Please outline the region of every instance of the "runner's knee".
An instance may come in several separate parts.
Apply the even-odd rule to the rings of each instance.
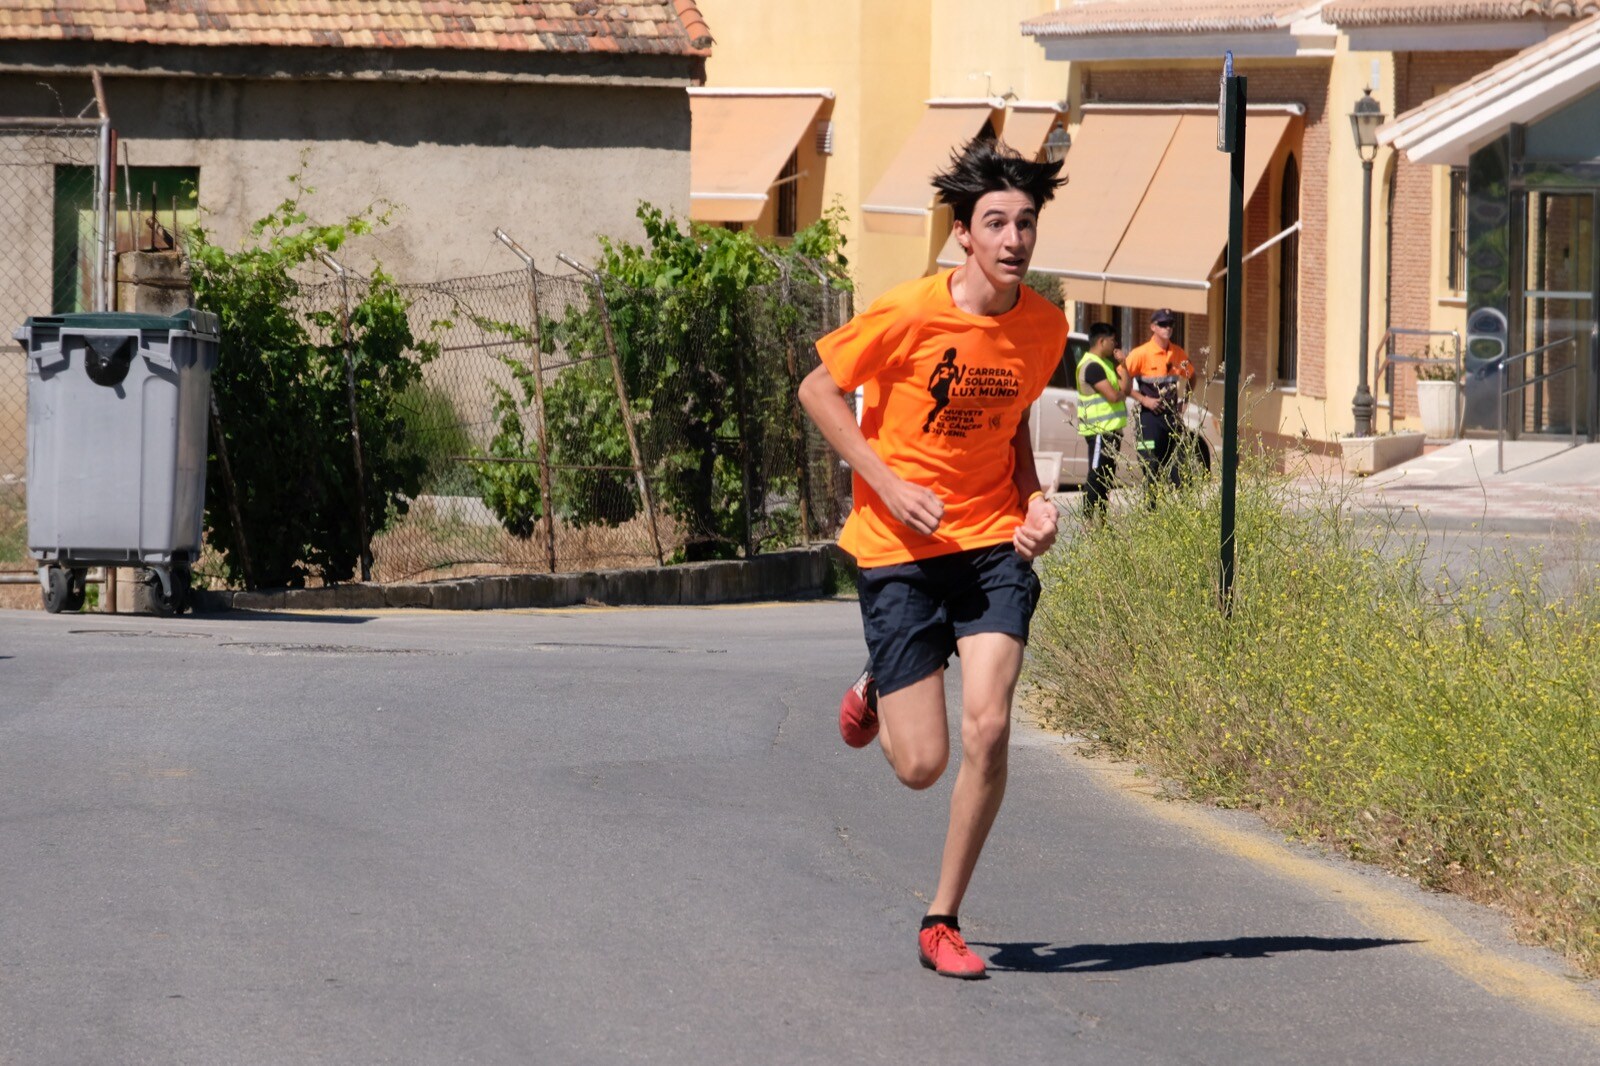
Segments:
[[[942,754],[930,753],[897,759],[895,767],[896,774],[901,783],[914,790],[924,790],[936,783],[942,775],[948,761],[948,752]]]
[[[1003,760],[1009,741],[1010,723],[1008,707],[998,707],[970,711],[963,717],[962,730],[963,758],[985,765]]]

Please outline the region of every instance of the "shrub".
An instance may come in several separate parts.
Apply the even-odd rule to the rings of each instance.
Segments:
[[[1218,618],[1215,570],[1218,508],[1201,490],[1170,499],[1152,512],[1125,513],[1063,545],[1044,565],[1046,593],[1035,628],[1032,675],[1048,723],[1089,737],[1118,755],[1142,760],[1195,795],[1222,804],[1261,807],[1288,825],[1437,886],[1508,904],[1593,973],[1600,961],[1600,808],[1593,800],[1600,788],[1600,595],[1592,569],[1582,569],[1565,597],[1547,590],[1537,557],[1491,553],[1466,581],[1453,581],[1429,567],[1425,540],[1351,517],[1337,494],[1301,495],[1257,461],[1239,481],[1236,600],[1230,620]]]
[[[756,396],[792,396],[795,385],[771,347],[799,322],[800,313],[777,284],[785,269],[807,279],[813,266],[829,271],[834,288],[848,288],[838,207],[782,246],[746,232],[694,225],[686,227],[647,203],[638,210],[647,237],[645,246],[602,240],[600,266],[614,343],[655,503],[674,515],[690,536],[683,555],[690,560],[734,556],[739,550],[747,524],[746,503],[795,497],[797,477],[753,461],[747,486],[744,456],[763,456],[772,442],[787,437],[789,406],[755,403]],[[576,525],[616,525],[634,517],[641,505],[631,471],[593,468],[632,466],[632,456],[615,391],[603,321],[598,303],[570,308],[562,318],[540,321],[542,350],[598,359],[562,370],[546,388],[551,462],[565,467],[555,491],[557,511]],[[535,444],[502,417],[501,447],[507,456],[537,457]],[[508,392],[503,398],[527,425],[533,394],[525,387],[521,402]],[[501,481],[524,480],[508,473],[492,476]],[[772,535],[781,535],[781,515]]]
[[[449,393],[438,385],[419,379],[410,385],[394,402],[403,424],[403,431],[393,444],[399,453],[416,458],[422,467],[419,492],[423,494],[452,496],[477,494],[478,478],[473,468],[460,460],[473,452],[470,436]]]
[[[203,227],[189,231],[187,248],[197,305],[220,316],[220,359],[212,384],[238,499],[230,500],[214,442],[207,482],[207,542],[221,553],[229,580],[262,586],[301,585],[312,572],[331,582],[350,579],[363,561],[359,513],[367,514],[369,538],[407,509],[428,465],[425,457],[405,446],[403,396],[420,381],[421,366],[436,354],[436,346],[412,335],[405,296],[380,269],[364,281],[352,280],[346,344],[342,312],[318,311],[304,319],[294,308],[302,288],[294,273],[386,220],[371,210],[334,224],[312,223],[301,202],[311,191],[295,174],[290,197],[252,227],[245,245],[233,252],[216,245]],[[351,442],[353,429],[347,385],[347,358],[352,362],[366,475],[358,487]],[[247,576],[240,545],[247,547],[252,570]],[[232,506],[237,506],[244,529],[235,529]],[[307,321],[329,339],[314,339]]]

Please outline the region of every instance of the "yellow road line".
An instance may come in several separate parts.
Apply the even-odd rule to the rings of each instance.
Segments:
[[[1386,937],[1415,941],[1415,947],[1434,956],[1454,971],[1493,994],[1559,1021],[1600,1033],[1600,1000],[1569,978],[1486,948],[1440,915],[1401,894],[1329,862],[1298,853],[1283,842],[1253,832],[1228,826],[1202,807],[1161,799],[1153,783],[1126,765],[1090,758],[1077,761],[1117,790],[1135,796],[1141,808],[1204,839],[1214,847],[1315,890],[1338,896],[1363,922]]]

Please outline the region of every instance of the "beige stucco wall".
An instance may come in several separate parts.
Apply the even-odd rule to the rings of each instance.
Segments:
[[[231,245],[291,191],[287,178],[305,164],[305,180],[317,193],[306,201],[316,219],[332,221],[385,199],[395,206],[390,227],[349,249],[351,265],[363,268],[376,258],[403,280],[429,280],[515,268],[519,262],[492,237],[495,226],[503,227],[550,269],[559,251],[592,261],[600,234],[638,239],[643,234],[634,216],[640,198],[682,213],[688,206],[689,103],[682,88],[470,83],[410,83],[174,78],[108,78],[105,91],[128,161],[134,166],[199,166],[201,206],[215,237]],[[0,114],[16,114],[37,103],[36,78],[0,77]],[[71,79],[60,79],[63,99],[83,95]]]
[[[361,272],[377,261],[402,281],[426,281],[518,269],[521,262],[492,235],[503,227],[547,270],[563,270],[555,256],[563,251],[592,264],[600,235],[642,240],[635,212],[640,199],[686,214],[689,182],[689,108],[683,85],[627,86],[217,78],[112,77],[105,80],[108,103],[128,162],[134,166],[199,167],[200,208],[215,240],[231,248],[243,240],[250,226],[292,193],[288,178],[304,165],[305,182],[317,191],[303,202],[315,221],[333,222],[385,199],[393,205],[392,223],[373,236],[353,240],[339,257]],[[47,163],[23,176],[9,173],[0,210],[0,239],[8,250],[7,284],[0,296],[0,329],[8,336],[25,315],[49,313],[53,172]],[[56,97],[74,107],[94,97],[85,78],[0,75],[0,116],[57,112]],[[9,355],[0,361],[0,480],[21,475],[24,434],[22,361]]]

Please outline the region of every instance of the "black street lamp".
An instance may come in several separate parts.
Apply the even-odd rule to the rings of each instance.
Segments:
[[[1386,119],[1369,86],[1357,101],[1349,117],[1363,169],[1363,215],[1361,261],[1358,382],[1352,407],[1354,418],[1354,436],[1371,436],[1373,432],[1375,403],[1368,381],[1368,354],[1370,307],[1371,188],[1373,162],[1378,147],[1377,132]]]

